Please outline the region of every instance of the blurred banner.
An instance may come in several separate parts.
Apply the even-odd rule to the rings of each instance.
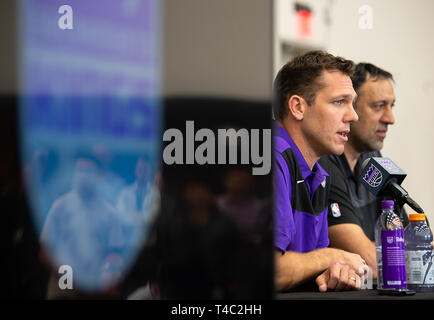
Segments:
[[[91,291],[103,289],[116,283],[131,267],[140,249],[148,237],[151,226],[158,212],[160,196],[157,184],[161,150],[160,97],[159,0],[74,0],[65,5],[65,1],[22,0],[18,12],[19,24],[20,130],[21,159],[34,222],[43,245],[56,272],[61,265],[71,266],[75,287]]]

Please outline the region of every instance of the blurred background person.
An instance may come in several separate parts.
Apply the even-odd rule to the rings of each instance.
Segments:
[[[148,164],[143,157],[139,157],[136,164],[135,171],[135,181],[130,185],[121,190],[117,204],[117,209],[122,213],[134,215],[143,219],[146,223],[150,223],[154,219],[160,208],[160,193],[159,186],[161,178],[160,172],[158,172],[153,176],[151,175],[151,171]]]
[[[116,206],[119,196],[120,192],[125,186],[124,179],[120,175],[116,173],[113,167],[113,161],[114,153],[106,147],[97,144],[92,147],[92,155],[95,160],[98,167],[98,176],[101,196],[111,204],[111,205]]]
[[[49,212],[41,234],[41,242],[45,250],[45,254],[49,259],[56,273],[59,265],[69,265],[74,273],[74,280],[81,288],[104,288],[111,285],[119,278],[116,272],[111,271],[116,277],[108,280],[105,270],[109,269],[108,265],[115,266],[120,272],[122,263],[118,261],[122,257],[124,242],[119,215],[116,211],[98,192],[98,185],[97,166],[93,160],[86,158],[78,158],[76,162],[72,189],[54,202]],[[56,297],[59,292],[56,277],[52,277],[50,286],[47,293],[48,298]]]
[[[226,215],[232,219],[240,230],[245,233],[245,236],[249,238],[253,243],[258,244],[264,235],[264,231],[267,230],[267,214],[264,213],[266,202],[260,199],[255,196],[255,179],[253,178],[250,170],[235,169],[227,172],[223,181],[225,192],[216,198],[217,207],[221,213]]]

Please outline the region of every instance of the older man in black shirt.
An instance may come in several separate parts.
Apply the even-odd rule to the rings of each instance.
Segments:
[[[395,120],[392,110],[395,102],[395,96],[392,84],[393,76],[388,72],[368,63],[359,63],[352,78],[354,88],[358,96],[355,102],[355,108],[360,120],[352,124],[351,131],[348,136],[349,140],[345,146],[344,153],[339,156],[327,156],[321,159],[320,163],[331,176],[331,186],[328,217],[330,245],[348,251],[359,254],[373,270],[373,278],[377,277],[376,264],[376,255],[374,239],[374,230],[380,201],[358,182],[362,163],[368,157],[381,156],[380,151],[387,133],[388,126],[394,124]]]

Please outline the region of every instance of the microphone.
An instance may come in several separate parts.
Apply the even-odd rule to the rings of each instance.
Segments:
[[[387,194],[391,195],[398,202],[402,205],[405,203],[407,204],[418,213],[424,213],[423,209],[410,197],[408,193],[401,185],[407,174],[401,169],[391,160],[389,158],[379,157],[372,157],[365,160],[362,165],[361,173],[358,180],[372,193],[377,196]]]

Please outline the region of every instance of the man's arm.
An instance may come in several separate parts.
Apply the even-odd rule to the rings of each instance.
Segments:
[[[327,156],[320,159],[321,165],[327,168],[332,180],[329,198],[328,230],[328,234],[330,242],[330,246],[358,254],[364,259],[371,268],[373,273],[375,279],[377,275],[376,262],[376,251],[375,246],[371,240],[367,237],[361,226],[360,220],[356,214],[356,210],[353,205],[350,199],[351,198],[345,176],[338,160],[334,157]]]
[[[370,266],[372,270],[373,278],[377,278],[376,255],[376,250],[375,245],[365,234],[359,225],[349,223],[348,223],[334,225],[329,227],[329,233],[330,245],[333,247],[339,248],[347,251],[359,254],[366,262]]]
[[[352,269],[357,272],[364,266],[365,262],[359,255],[332,248],[323,248],[304,253],[289,251],[283,253],[279,250],[276,249],[275,254],[275,286],[278,291],[286,290],[294,287],[307,280],[311,279],[329,268],[337,262],[343,265],[347,265]]]

